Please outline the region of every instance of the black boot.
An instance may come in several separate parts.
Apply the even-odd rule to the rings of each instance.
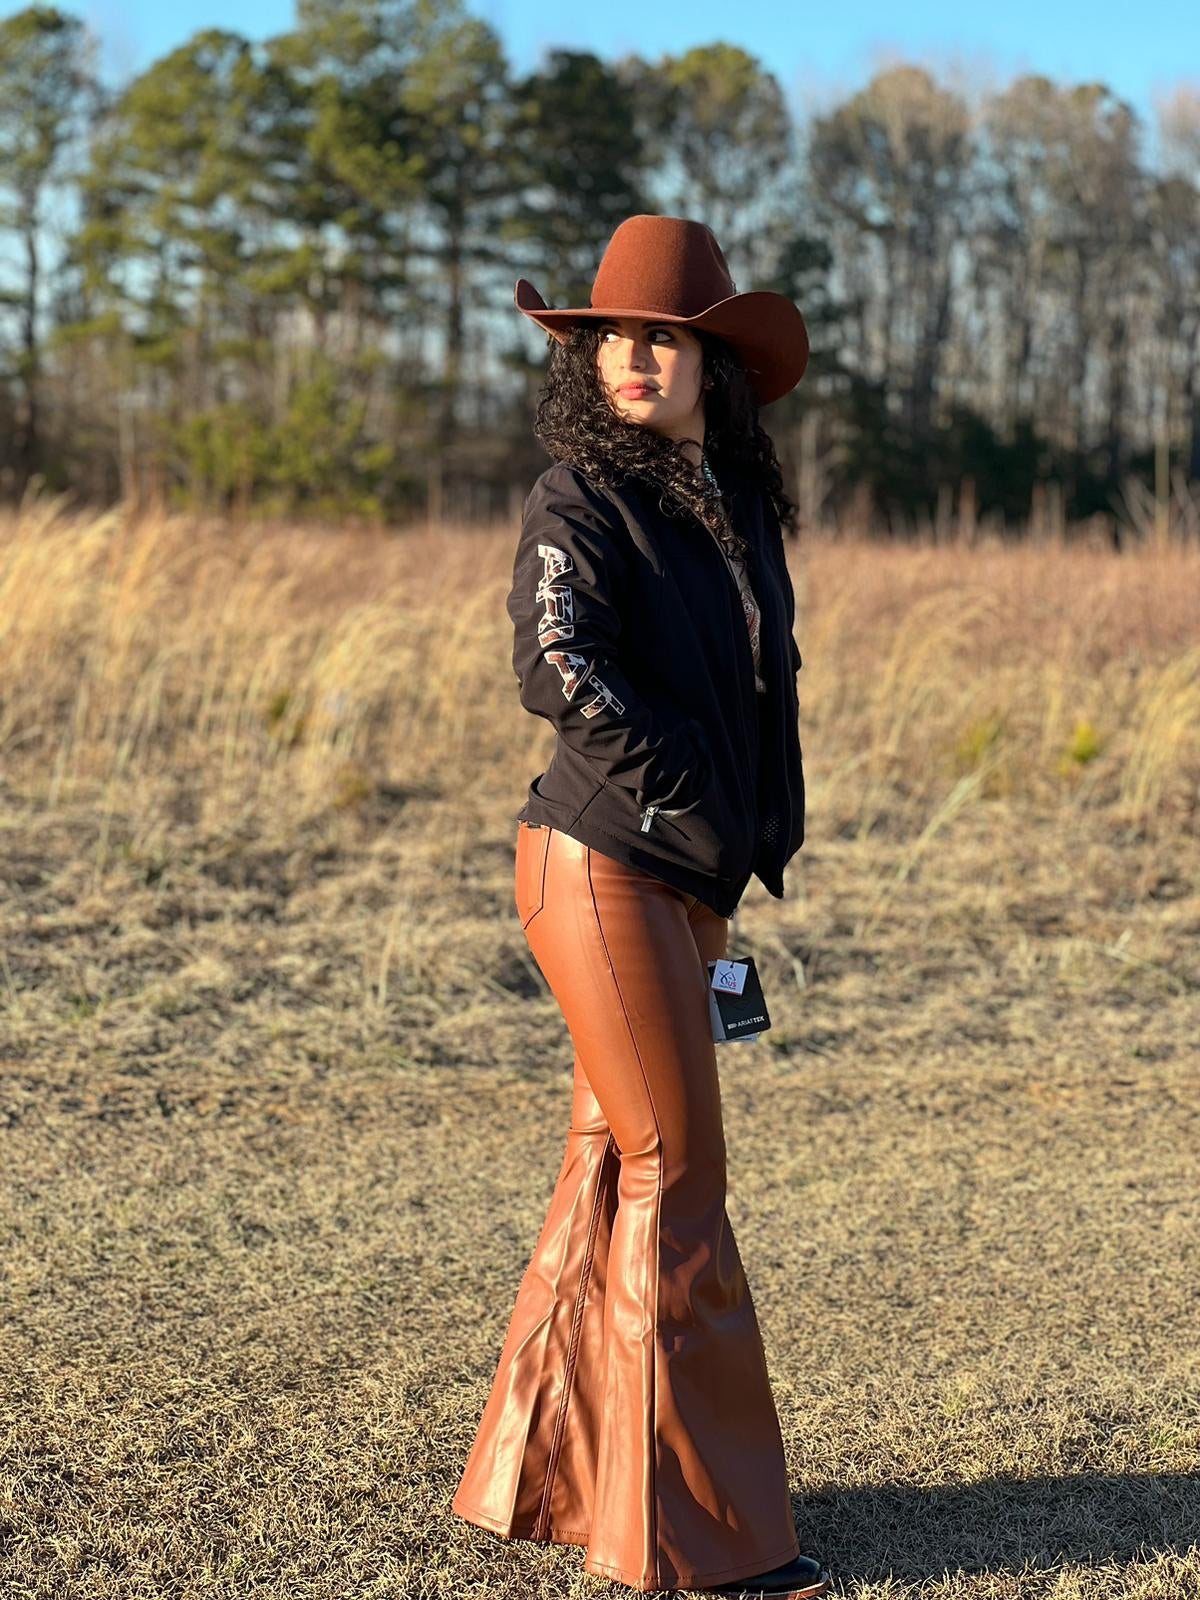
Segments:
[[[798,1556],[768,1571],[728,1582],[711,1588],[705,1592],[737,1597],[741,1600],[758,1600],[760,1596],[772,1600],[806,1600],[824,1593],[831,1583],[831,1576],[820,1561],[803,1555]]]

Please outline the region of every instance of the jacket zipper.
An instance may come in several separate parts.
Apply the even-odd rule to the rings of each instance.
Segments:
[[[642,819],[640,831],[644,833],[649,831],[659,807],[657,804],[650,804],[643,808],[641,813]]]

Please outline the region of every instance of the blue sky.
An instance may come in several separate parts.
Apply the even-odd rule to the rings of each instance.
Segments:
[[[719,39],[742,45],[776,75],[797,112],[822,107],[861,86],[876,68],[897,57],[926,62],[946,81],[1006,83],[1022,71],[1040,71],[1060,82],[1103,80],[1151,119],[1154,96],[1187,78],[1200,88],[1200,4],[1185,0],[1009,0],[995,7],[955,0],[912,0],[902,9],[880,3],[807,5],[794,0],[742,0],[736,4],[689,0],[689,5],[647,5],[645,0],[611,0],[590,8],[549,7],[541,0],[467,0],[468,9],[495,27],[516,72],[531,70],[549,45],[588,48],[607,59],[632,50],[651,57]],[[219,26],[256,38],[288,30],[295,19],[291,0],[59,0],[63,7],[87,20],[103,42],[104,76],[112,83],[128,77],[201,28]],[[22,9],[0,0],[0,16]]]

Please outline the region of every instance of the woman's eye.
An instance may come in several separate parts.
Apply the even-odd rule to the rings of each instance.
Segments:
[[[669,342],[671,338],[670,330],[661,328],[652,330],[648,336],[652,341],[656,335],[663,335]],[[606,341],[610,334],[617,334],[618,330],[611,328],[602,328],[600,331],[600,338],[602,342]]]

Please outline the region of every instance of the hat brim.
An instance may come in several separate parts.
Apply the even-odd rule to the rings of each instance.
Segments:
[[[733,346],[746,369],[757,402],[762,406],[784,396],[800,381],[808,362],[810,347],[804,316],[790,298],[773,291],[749,291],[732,295],[690,317],[639,307],[598,307],[550,308],[529,280],[517,278],[513,298],[520,311],[562,343],[570,327],[581,321],[630,317],[701,329],[719,336]]]

